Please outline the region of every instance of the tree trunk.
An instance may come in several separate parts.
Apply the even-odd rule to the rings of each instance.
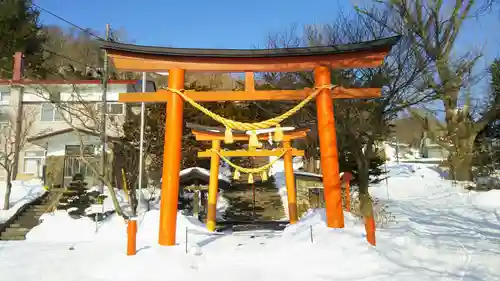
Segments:
[[[450,170],[449,175],[449,179],[459,181],[473,181],[472,164],[472,158],[473,158],[471,153],[465,152],[462,149],[462,153],[458,152],[454,152],[450,154],[448,158]],[[464,154],[468,154],[465,157]]]
[[[361,153],[355,153],[357,168],[357,180],[360,194],[368,194],[369,180],[369,162],[367,161],[365,156]]]
[[[123,211],[120,205],[118,200],[114,189],[112,186],[108,186],[108,190],[109,190],[116,213],[120,216],[123,216]]]
[[[11,173],[7,171],[7,176],[6,189],[4,197],[4,204],[3,208],[4,210],[8,210],[9,209],[10,201],[10,196],[12,188],[11,175]]]

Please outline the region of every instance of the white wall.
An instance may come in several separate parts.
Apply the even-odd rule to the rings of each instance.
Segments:
[[[61,101],[79,101],[83,100],[90,101],[97,101],[102,100],[102,86],[97,84],[85,85],[62,85],[47,85],[43,86],[37,85],[26,85],[24,89],[23,102],[46,102],[49,98],[49,94],[52,93],[61,92]],[[109,84],[107,92],[107,101],[118,101],[119,93],[123,93],[127,92],[127,84]]]

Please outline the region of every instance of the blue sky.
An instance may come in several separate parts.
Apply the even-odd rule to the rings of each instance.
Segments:
[[[103,32],[108,22],[114,30],[122,28],[127,31],[127,39],[137,44],[179,47],[220,48],[241,48],[264,47],[267,35],[274,32],[286,31],[293,25],[332,23],[340,9],[351,11],[355,0],[316,0],[312,1],[286,0],[259,0],[245,1],[223,0],[213,1],[191,0],[88,0],[84,1],[52,0],[33,0],[36,4],[82,27],[90,28]],[[483,50],[484,57],[477,65],[477,70],[484,70],[495,57],[500,57],[500,38],[496,36],[500,22],[500,13],[492,13],[479,19],[470,20],[463,31],[456,46],[458,52],[473,48]],[[64,22],[42,11],[41,17],[42,23],[68,26]]]

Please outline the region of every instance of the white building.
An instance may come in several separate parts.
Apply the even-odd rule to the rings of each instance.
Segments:
[[[98,152],[101,144],[98,127],[100,123],[99,119],[102,103],[102,86],[100,80],[52,81],[22,81],[0,80],[0,128],[16,127],[18,117],[21,117],[22,124],[21,135],[26,137],[26,143],[23,150],[19,154],[17,178],[22,179],[42,177],[47,157],[54,156],[64,156],[73,151],[80,151],[80,146],[83,141],[86,151]],[[113,80],[108,83],[107,96],[107,135],[111,138],[120,136],[120,128],[126,117],[125,105],[117,101],[119,93],[132,92],[141,92],[142,86],[139,80]],[[70,178],[73,174],[81,172],[82,165],[76,157],[65,157],[64,170],[64,178]],[[152,92],[156,91],[154,82],[148,81],[147,91]],[[6,140],[5,133],[8,129],[4,131],[2,139]],[[0,177],[5,175],[2,168]],[[10,138],[14,138],[13,128]],[[75,129],[79,129],[79,134]]]

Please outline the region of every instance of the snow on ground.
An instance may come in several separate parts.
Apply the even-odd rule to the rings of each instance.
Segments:
[[[125,256],[126,226],[122,220],[113,215],[94,234],[94,224],[87,219],[71,220],[61,213],[43,216],[44,222],[29,233],[27,242],[0,242],[0,269],[2,280],[55,280],[73,281],[142,280],[146,281],[161,280],[252,280],[384,280],[412,281],[431,280],[500,280],[500,192],[470,192],[441,178],[432,164],[390,164],[389,179],[371,188],[372,194],[388,203],[389,210],[396,218],[396,222],[377,231],[377,247],[367,245],[364,236],[364,228],[360,221],[346,212],[344,229],[330,229],[326,227],[324,210],[309,211],[298,224],[288,227],[282,232],[267,232],[208,234],[202,224],[191,218],[178,215],[177,247],[157,247],[158,220],[159,214],[156,209],[146,213],[139,220],[137,255],[132,257]],[[186,226],[188,230],[186,252]]]
[[[7,210],[1,210],[4,205],[4,198],[6,187],[6,182],[0,182],[0,224],[6,221],[10,218],[21,208],[25,205],[30,203],[35,200],[41,196],[46,192],[40,180],[32,180],[28,181],[12,181],[12,191],[10,197],[10,208]]]

